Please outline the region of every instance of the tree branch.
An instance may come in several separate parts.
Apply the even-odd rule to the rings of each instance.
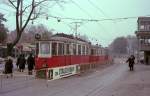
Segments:
[[[35,4],[34,6],[35,0],[32,0],[32,8],[28,17],[24,25],[21,30],[21,32],[23,32],[28,23],[31,18],[31,16],[35,8]]]
[[[34,2],[38,4],[35,4],[35,8],[36,7],[42,3],[46,1],[56,1],[54,0],[43,0],[39,2]],[[28,8],[33,5],[31,4],[27,6],[23,9],[23,12]]]
[[[12,6],[16,9],[17,9],[17,6],[14,6],[16,5],[12,2],[14,1],[8,0]]]
[[[51,1],[49,0],[41,0],[43,1],[35,2],[36,3],[35,6],[37,6],[46,1]]]
[[[54,1],[58,2],[60,0],[41,0],[43,1],[35,2],[37,4],[34,6],[37,6],[44,2],[49,1]]]
[[[19,17],[18,19],[19,15],[19,9],[20,1],[17,1],[16,14],[16,26],[17,34],[20,34],[19,21]]]
[[[33,5],[31,4],[27,6],[22,10],[22,13],[26,11],[25,10],[31,6]]]

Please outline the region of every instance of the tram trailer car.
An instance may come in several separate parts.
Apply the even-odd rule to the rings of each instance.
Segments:
[[[58,33],[60,34],[53,35],[50,40],[38,40],[36,44],[36,56],[35,60],[36,64],[35,66],[36,72],[36,77],[39,78],[49,79],[52,80],[61,78],[77,74],[98,66],[99,64],[103,64],[107,63],[111,61],[111,59],[108,55],[108,53],[106,49],[101,47],[101,46],[96,45],[92,45],[91,43],[86,41],[79,38],[74,37],[71,35],[67,35],[62,33]]]

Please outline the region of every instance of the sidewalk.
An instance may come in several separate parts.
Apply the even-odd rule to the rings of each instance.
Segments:
[[[25,72],[20,72],[16,70],[13,72],[13,76],[12,78],[9,74],[8,77],[8,79],[6,75],[7,74],[0,74],[0,95],[2,93],[9,92],[15,90],[20,89],[27,86],[27,85],[31,84],[31,80],[32,82],[35,78],[35,75],[28,75],[28,73],[27,69],[25,70],[23,71]]]

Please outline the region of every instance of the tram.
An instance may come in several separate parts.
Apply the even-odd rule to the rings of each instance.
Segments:
[[[36,77],[38,78],[42,78],[46,79],[53,80],[69,76],[81,73],[81,72],[85,72],[85,71],[98,66],[101,64],[103,64],[107,63],[111,61],[111,59],[108,54],[107,49],[102,47],[98,45],[93,45],[89,42],[73,36],[62,33],[59,33],[52,36],[51,36],[50,40],[37,40],[36,45],[36,55],[35,60],[36,66],[35,64],[36,73]]]

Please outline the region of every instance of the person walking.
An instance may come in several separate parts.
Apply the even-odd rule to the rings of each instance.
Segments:
[[[135,58],[134,55],[132,55],[127,59],[126,63],[130,64],[129,65],[130,71],[133,71],[134,70],[134,66],[135,62],[134,63]]]
[[[33,54],[30,54],[27,60],[28,68],[28,74],[31,75],[32,75],[32,71],[34,68],[35,63],[34,58],[32,55]]]
[[[21,56],[18,62],[19,64],[19,71],[22,72],[23,72],[25,68],[26,60],[23,53],[22,55],[21,53]]]
[[[11,78],[13,75],[13,62],[10,56],[8,56],[6,60],[5,66],[5,70],[4,73],[6,74],[11,74]],[[8,79],[8,75],[7,76]]]
[[[19,69],[19,65],[21,57],[21,55],[19,55],[19,58],[18,56],[16,64],[18,71]]]

